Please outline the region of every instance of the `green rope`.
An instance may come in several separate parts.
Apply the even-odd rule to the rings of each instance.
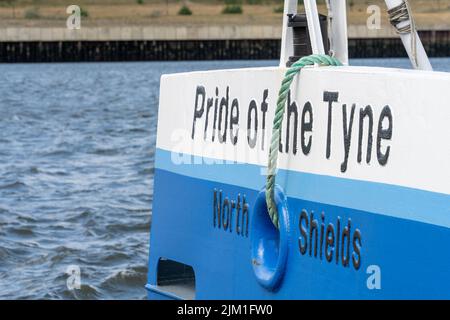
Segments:
[[[311,55],[302,58],[293,64],[286,73],[279,92],[277,103],[277,107],[273,123],[272,136],[270,147],[268,165],[268,172],[266,186],[266,201],[269,215],[274,225],[279,229],[279,221],[278,214],[274,198],[275,181],[276,175],[278,154],[281,126],[285,110],[285,106],[290,87],[294,78],[305,66],[317,64],[323,66],[339,66],[343,65],[335,58],[327,55]]]

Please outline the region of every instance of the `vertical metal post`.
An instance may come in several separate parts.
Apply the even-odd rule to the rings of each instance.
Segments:
[[[400,35],[401,39],[413,66],[415,69],[428,70],[432,70],[432,67],[422,43],[416,30],[412,28],[411,33],[401,33]],[[385,0],[388,10],[390,10],[403,4],[404,0]],[[395,28],[399,29],[412,24],[414,22],[410,20],[406,20],[399,23]]]
[[[320,23],[316,0],[304,0],[305,9],[307,17],[308,22],[308,26],[311,43],[312,49],[313,54],[325,54],[325,53]]]
[[[334,53],[335,57],[341,61],[344,65],[348,65],[348,46],[346,0],[327,0],[330,18],[330,30],[329,35],[331,43],[331,49]],[[325,54],[324,46],[317,7],[316,0],[304,0],[305,9],[307,17],[312,49],[314,54]],[[290,56],[293,56],[293,37],[292,28],[288,28],[288,14],[297,14],[298,0],[285,0],[282,34],[282,43],[280,61],[280,66],[285,66]]]
[[[285,0],[284,7],[284,11],[282,33],[282,42],[280,59],[279,63],[280,67],[285,67],[289,57],[293,55],[293,33],[292,28],[288,28],[288,14],[296,14],[297,10],[298,0]]]
[[[348,65],[348,46],[347,23],[347,11],[346,0],[327,0],[328,11],[329,31],[330,45],[330,49],[338,60],[345,65]]]

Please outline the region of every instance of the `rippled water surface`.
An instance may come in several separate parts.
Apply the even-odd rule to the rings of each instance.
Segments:
[[[276,61],[226,61],[214,62],[40,64],[0,65],[0,298],[93,299],[117,298],[130,299],[145,299],[146,270],[152,209],[154,148],[156,132],[159,79],[161,74],[186,71],[275,65]],[[77,265],[81,272],[81,290],[67,289],[67,267]],[[408,61],[404,59],[390,60],[354,60],[352,64],[408,67]],[[432,62],[438,69],[450,71],[450,59],[437,59]]]

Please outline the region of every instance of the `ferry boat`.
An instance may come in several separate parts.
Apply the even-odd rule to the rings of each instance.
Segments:
[[[410,70],[374,67],[353,67],[348,65],[346,2],[342,0],[327,0],[328,17],[319,16],[315,0],[304,0],[306,14],[298,14],[296,0],[285,0],[285,6],[280,64],[274,67],[182,73],[162,76],[161,81],[154,184],[154,196],[147,283],[148,298],[154,299],[450,299],[450,269],[450,73],[434,72],[418,35],[407,0],[386,0],[389,16],[400,36],[414,68]]]

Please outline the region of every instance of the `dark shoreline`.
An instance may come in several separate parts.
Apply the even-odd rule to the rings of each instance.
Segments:
[[[32,41],[14,42],[0,42],[0,63],[66,62],[103,62],[126,61],[169,61],[192,60],[233,60],[248,59],[252,60],[265,59],[278,59],[280,54],[280,39],[240,39],[238,40],[180,40],[150,41],[146,40],[132,41],[65,41],[43,42]],[[349,40],[349,54],[351,58],[393,58],[406,57],[406,53],[399,38],[358,38]],[[420,36],[430,57],[445,57],[450,56],[450,30],[442,30],[438,31],[420,31]]]

